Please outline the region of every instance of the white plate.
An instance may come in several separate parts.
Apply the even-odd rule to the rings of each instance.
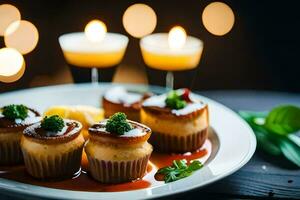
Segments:
[[[196,188],[202,187],[221,179],[233,173],[239,169],[249,161],[255,151],[256,145],[256,140],[252,130],[238,115],[228,108],[208,98],[199,95],[195,95],[196,98],[200,98],[209,105],[211,127],[216,131],[211,134],[212,139],[219,140],[212,146],[219,149],[212,154],[214,154],[202,169],[197,171],[191,176],[181,180],[174,182],[144,189],[122,192],[87,192],[52,189],[8,180],[4,179],[0,179],[0,189],[3,193],[26,197],[41,197],[62,199],[141,199],[159,197],[187,191]],[[48,107],[52,105],[60,105],[64,104],[69,105],[83,104],[95,106],[100,106],[100,97],[106,89],[112,86],[111,84],[101,84],[97,86],[89,84],[69,85],[51,86],[6,93],[0,95],[0,106],[15,103],[22,103],[38,110],[42,112]],[[148,89],[153,92],[160,93],[165,91],[162,88],[153,86],[131,85],[126,85],[129,89],[142,91]]]

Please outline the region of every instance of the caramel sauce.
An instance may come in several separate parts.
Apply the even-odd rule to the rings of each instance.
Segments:
[[[146,174],[143,179],[131,182],[118,184],[102,184],[96,181],[89,176],[88,171],[88,163],[87,158],[85,153],[83,153],[82,160],[82,164],[80,173],[73,177],[68,179],[52,181],[46,181],[38,180],[32,177],[27,173],[24,165],[9,167],[0,167],[0,178],[3,178],[20,182],[33,185],[46,187],[51,188],[69,190],[77,191],[98,192],[114,192],[134,190],[148,188],[153,184],[158,181],[163,181],[157,177],[154,178],[156,171],[156,169],[170,165],[171,165],[173,160],[185,159],[189,162],[195,159],[199,159],[210,154],[210,151],[205,148],[192,153],[180,154],[170,154],[152,153],[150,160],[152,164],[148,165]]]
[[[174,159],[175,160],[180,160],[184,159],[187,160],[188,165],[192,160],[198,159],[204,156],[208,153],[206,149],[201,149],[203,150],[199,150],[192,153],[189,152],[184,154],[173,154],[155,153],[157,152],[152,153],[151,157],[150,159],[153,164],[159,168],[160,168],[172,165]]]

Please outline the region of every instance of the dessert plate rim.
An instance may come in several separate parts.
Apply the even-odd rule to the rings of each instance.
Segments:
[[[0,193],[7,194],[15,196],[36,197],[58,199],[122,199],[126,198],[135,199],[146,199],[160,197],[188,191],[205,186],[230,175],[238,170],[248,162],[254,154],[256,147],[256,139],[252,130],[245,121],[240,118],[235,112],[220,103],[201,95],[201,92],[196,92],[195,97],[200,99],[209,104],[210,117],[212,121],[212,127],[216,132],[219,142],[218,151],[213,159],[212,159],[200,170],[195,173],[191,176],[181,180],[160,186],[137,190],[120,192],[90,192],[55,189],[27,184],[0,178]],[[113,85],[120,85],[130,89],[130,90],[143,91],[149,90],[155,93],[161,93],[167,91],[163,87],[147,85],[123,84],[101,83],[98,85],[93,85],[89,83],[82,84],[70,84],[40,87],[21,90],[4,93],[0,94],[0,105],[8,103],[21,103],[22,99],[28,100],[31,105],[36,104],[38,100],[32,97],[44,96],[42,98],[51,98],[44,102],[42,110],[49,106],[49,102],[52,98],[59,98],[59,95],[55,97],[51,94],[57,93],[61,94],[79,92],[91,91],[101,93]],[[91,98],[85,100],[82,104],[95,104]],[[73,102],[69,104],[77,104],[82,101],[80,99],[68,99]],[[229,151],[235,149],[236,144],[240,151]],[[234,139],[230,139],[230,136],[234,136]],[[99,102],[99,95],[96,102]]]

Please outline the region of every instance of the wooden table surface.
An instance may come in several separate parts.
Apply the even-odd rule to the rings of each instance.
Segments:
[[[188,192],[163,198],[164,199],[215,199],[264,199],[268,198],[291,199],[300,199],[300,169],[289,163],[284,158],[278,157],[271,157],[265,154],[258,149],[251,160],[242,168],[231,176],[219,181],[204,188],[198,189]],[[222,103],[236,111],[243,109],[246,110],[268,110],[279,104],[291,104],[300,105],[300,95],[294,94],[267,92],[245,91],[211,91],[207,92],[198,92],[201,94],[216,100]],[[17,199],[5,195],[0,195],[0,200],[6,200]]]

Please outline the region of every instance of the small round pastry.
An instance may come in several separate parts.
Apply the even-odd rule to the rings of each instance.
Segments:
[[[94,179],[102,183],[116,183],[127,182],[141,178],[145,175],[149,158],[152,152],[153,148],[147,141],[151,134],[151,129],[135,121],[126,120],[126,115],[123,113],[116,113],[107,120],[102,121],[99,123],[92,126],[89,130],[90,138],[85,147],[85,152],[86,152],[89,164],[89,172]]]
[[[209,120],[208,113],[208,106],[205,104],[191,98],[190,93],[188,89],[180,89],[182,90],[171,91],[170,93],[151,97],[143,102],[141,113],[141,123],[142,123],[148,126],[152,129],[153,133],[150,139],[150,143],[153,145],[155,150],[170,153],[180,153],[191,152],[199,149],[204,143],[208,135]]]
[[[23,105],[8,105],[0,108],[0,165],[10,165],[19,164],[23,162],[23,158],[20,146],[20,140],[24,129],[29,126],[40,121],[41,119],[40,114],[34,110],[27,107]]]
[[[74,120],[62,119],[57,114],[49,117],[45,117],[41,122],[28,127],[24,130],[24,134],[21,139],[21,147],[27,172],[32,176],[39,179],[54,179],[58,178],[71,177],[80,170],[81,159],[84,142],[84,138],[80,133],[82,126],[80,122]]]
[[[126,114],[128,119],[135,121],[140,121],[140,112],[142,101],[151,96],[147,93],[143,94],[139,94],[141,93],[127,91],[125,88],[117,86],[110,89],[105,93],[102,99],[102,105],[105,112],[105,117],[108,118],[113,115],[113,114],[118,112],[122,112]]]
[[[90,126],[97,122],[104,119],[104,110],[101,108],[97,108],[92,106],[82,105],[56,105],[51,107],[50,107],[44,112],[44,116],[58,115],[63,118],[68,119],[70,119],[78,121],[82,124],[83,127],[81,133],[84,137],[86,141],[88,138],[88,130]]]

